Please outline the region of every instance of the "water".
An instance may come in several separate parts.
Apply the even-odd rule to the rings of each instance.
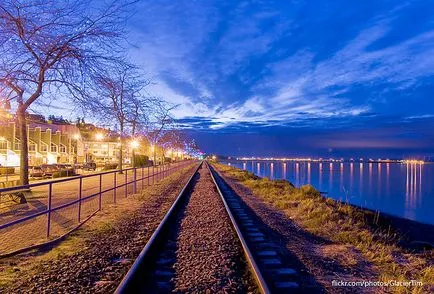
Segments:
[[[226,163],[241,169],[247,170],[261,177],[267,177],[273,179],[287,179],[296,186],[311,184],[321,192],[327,192],[326,196],[360,206],[417,221],[434,225],[434,164],[373,163],[327,162],[291,162],[269,161],[231,161]]]

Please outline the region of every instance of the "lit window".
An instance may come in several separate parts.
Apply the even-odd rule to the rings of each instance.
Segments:
[[[51,150],[50,148],[51,152],[55,152],[53,153],[57,152],[57,146],[56,145],[52,143],[51,146]]]
[[[8,146],[6,145],[8,145],[6,140],[2,140],[4,141],[0,141],[0,149],[7,149]]]
[[[59,147],[61,153],[66,153],[66,147],[64,145],[60,145],[60,149]]]
[[[31,142],[30,141],[28,148],[29,151],[36,151],[36,144]]]
[[[40,151],[43,152],[47,152],[47,145],[45,144],[41,144],[40,147]]]
[[[15,140],[15,150],[20,150],[21,146],[20,140],[16,139]]]

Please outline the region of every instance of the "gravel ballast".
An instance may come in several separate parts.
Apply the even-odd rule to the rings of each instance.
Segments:
[[[192,292],[203,293],[207,291],[211,293],[222,292],[230,293],[239,292],[246,292],[243,271],[239,269],[240,264],[241,248],[231,225],[223,204],[213,182],[207,167],[203,165],[199,172],[199,178],[193,189],[180,226],[180,231],[177,239],[178,249],[176,253],[175,274],[174,282],[175,292]]]
[[[147,269],[146,279],[140,286],[141,292],[158,293],[249,293],[258,292],[252,278],[242,251],[241,244],[233,228],[222,201],[217,191],[209,170],[204,162],[193,179],[190,186],[185,193],[180,206],[169,225],[169,229],[160,242],[158,252],[155,256],[155,263]]]

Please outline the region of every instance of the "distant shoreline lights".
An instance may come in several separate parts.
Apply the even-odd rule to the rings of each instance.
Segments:
[[[332,158],[316,158],[318,159],[310,158],[289,158],[261,157],[237,157],[236,160],[245,161],[272,161],[305,162],[359,162],[392,163],[415,164],[425,164],[424,160],[413,160],[415,159],[408,160],[398,159],[400,160],[384,159],[374,159],[370,158],[368,159],[360,158],[356,161],[354,158],[346,159],[342,158],[338,159]],[[232,158],[228,158],[229,160]]]

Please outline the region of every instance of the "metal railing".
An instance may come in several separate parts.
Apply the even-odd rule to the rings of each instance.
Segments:
[[[129,194],[135,194],[167,177],[174,172],[190,164],[191,160],[154,166],[122,169],[122,174],[117,170],[85,175],[76,176],[68,178],[36,183],[22,186],[0,189],[0,200],[6,196],[19,195],[26,199],[26,203],[13,205],[0,211],[0,256],[30,248],[62,237],[83,224],[106,205],[115,204],[120,197],[125,197]]]

